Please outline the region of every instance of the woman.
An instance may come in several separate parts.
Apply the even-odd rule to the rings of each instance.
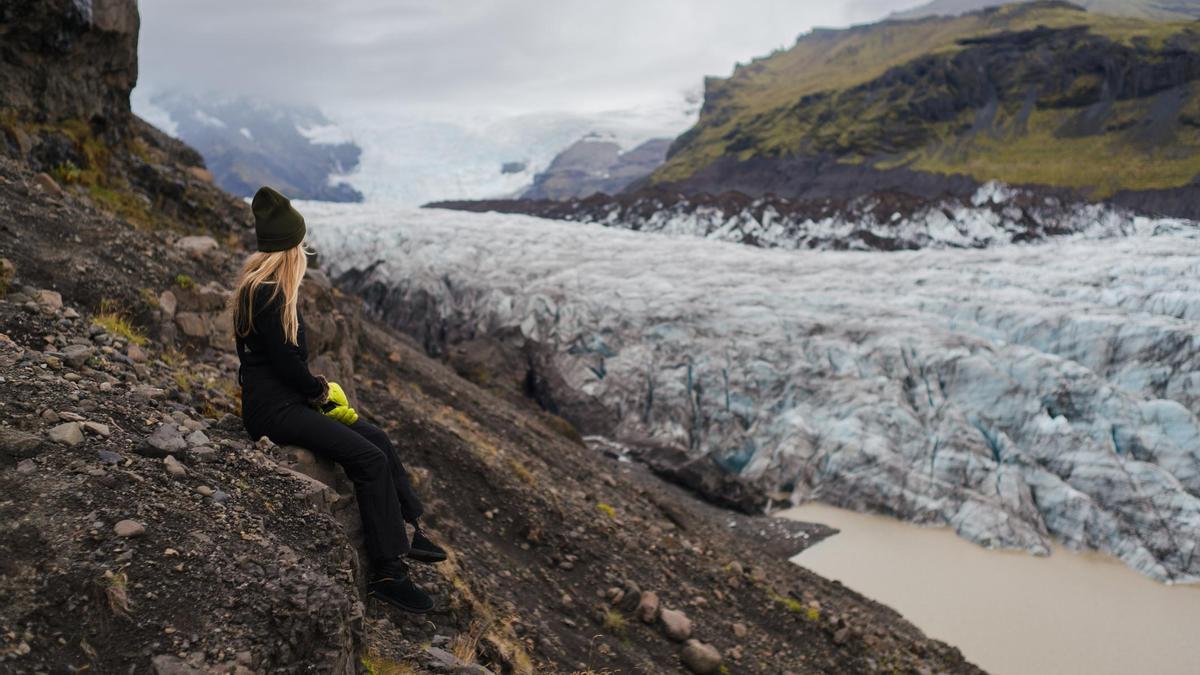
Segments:
[[[373,596],[411,612],[424,613],[433,607],[432,599],[411,581],[404,558],[431,563],[446,560],[446,553],[426,537],[417,522],[423,508],[385,432],[359,418],[338,385],[308,371],[304,321],[298,309],[299,290],[307,266],[304,219],[281,193],[263,186],[252,200],[258,251],[248,257],[230,300],[237,350],[241,363],[239,378],[242,388],[243,421],[252,440],[266,436],[277,444],[296,444],[340,464],[355,487],[372,574],[369,590]],[[408,540],[405,521],[414,525],[412,540]]]

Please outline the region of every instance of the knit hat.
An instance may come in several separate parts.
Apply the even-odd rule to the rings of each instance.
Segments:
[[[306,228],[303,216],[292,207],[289,199],[271,187],[263,186],[257,192],[252,201],[252,209],[254,216],[258,250],[262,252],[275,252],[287,250],[300,244],[305,237]]]

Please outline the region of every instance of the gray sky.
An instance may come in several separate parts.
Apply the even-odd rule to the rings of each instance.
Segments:
[[[140,84],[151,90],[166,88],[234,94],[255,93],[262,98],[316,103],[328,109],[380,104],[438,108],[476,106],[523,112],[546,110],[591,111],[627,108],[681,97],[685,91],[698,91],[703,75],[728,75],[734,64],[791,44],[797,35],[816,26],[840,26],[878,19],[893,10],[922,4],[922,0],[339,0],[141,0]]]

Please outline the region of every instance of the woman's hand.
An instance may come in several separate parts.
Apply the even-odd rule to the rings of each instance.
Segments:
[[[342,388],[336,382],[328,382],[328,402],[320,409],[325,415],[347,425],[353,425],[358,419],[358,413],[349,405],[348,400]]]

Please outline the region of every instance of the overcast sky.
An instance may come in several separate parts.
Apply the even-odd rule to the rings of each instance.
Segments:
[[[329,110],[383,103],[438,108],[476,106],[520,112],[613,110],[681,98],[686,91],[698,91],[703,75],[729,75],[733,64],[792,44],[796,36],[816,26],[841,26],[878,19],[893,10],[922,4],[922,0],[328,0],[141,0],[140,85],[152,91],[165,88],[233,94],[252,92],[266,99],[316,103]]]

